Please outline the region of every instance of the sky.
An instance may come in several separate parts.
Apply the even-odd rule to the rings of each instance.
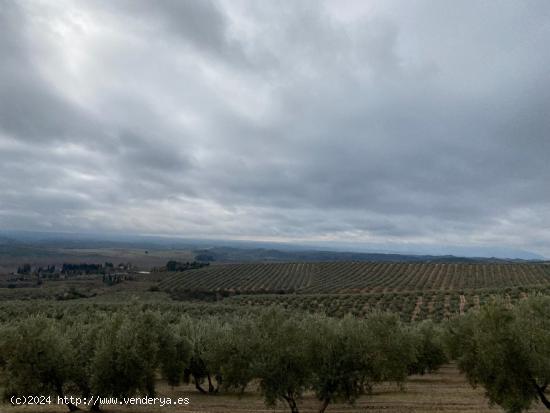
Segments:
[[[550,258],[550,27],[550,1],[323,1],[161,0],[22,1],[0,0],[0,228],[17,230],[151,234],[189,237],[294,242],[311,242],[436,251],[443,247],[527,250]]]

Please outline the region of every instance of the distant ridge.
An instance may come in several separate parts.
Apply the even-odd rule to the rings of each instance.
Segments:
[[[405,262],[462,263],[484,263],[529,262],[543,262],[543,260],[506,259],[491,257],[462,257],[451,255],[422,255],[387,253],[374,253],[327,251],[312,250],[298,251],[292,251],[275,249],[257,248],[250,249],[229,247],[214,247],[212,248],[195,250],[197,259],[205,258],[205,261],[225,263],[250,262],[339,262],[348,261],[371,262],[390,262],[401,263]]]
[[[296,244],[253,241],[195,239],[141,235],[121,234],[73,233],[0,230],[0,254],[11,255],[20,255],[30,251],[42,254],[52,253],[54,249],[65,248],[139,248],[157,250],[184,250],[193,251],[197,256],[211,258],[205,261],[234,263],[241,262],[324,262],[357,261],[392,262],[493,263],[518,262],[545,262],[544,258],[536,254],[524,251],[510,251],[510,256],[519,256],[523,258],[503,258],[502,253],[497,257],[487,257],[495,250],[485,249],[486,256],[472,256],[470,250],[464,250],[465,254],[437,254],[408,251],[378,250],[366,250],[349,245],[346,250],[342,246],[330,245],[313,245],[307,246]]]

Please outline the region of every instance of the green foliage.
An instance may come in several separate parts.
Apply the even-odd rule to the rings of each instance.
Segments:
[[[84,397],[90,396],[92,392],[91,378],[94,372],[92,364],[93,355],[95,351],[98,340],[101,334],[102,323],[97,320],[91,320],[85,316],[78,316],[70,324],[65,326],[64,334],[68,337],[73,354],[70,361],[71,369],[70,378],[74,388]]]
[[[350,317],[346,317],[340,321],[334,320],[318,319],[308,325],[309,342],[306,351],[309,356],[312,373],[312,379],[311,386],[321,403],[321,412],[325,409],[330,402],[341,400],[352,403],[365,391],[365,384],[374,382],[374,367],[372,363],[373,353],[379,349],[374,349],[372,337],[365,322]]]
[[[184,271],[196,269],[200,269],[201,268],[209,265],[209,263],[199,262],[196,261],[183,263],[171,260],[172,261],[168,261],[165,267],[167,271]]]
[[[372,338],[372,347],[374,350],[371,355],[371,361],[373,368],[372,378],[376,381],[391,381],[400,384],[405,380],[409,373],[409,366],[415,362],[417,352],[416,345],[417,343],[412,332],[410,330],[403,327],[399,318],[396,314],[388,313],[373,313],[366,320],[367,327]]]
[[[183,377],[184,371],[190,360],[192,351],[191,344],[187,336],[186,323],[180,323],[173,325],[164,325],[164,334],[160,334],[159,341],[159,349],[160,347],[159,359],[160,367],[162,375],[172,387],[180,384]]]
[[[369,391],[374,383],[390,380],[402,383],[420,352],[419,343],[427,345],[434,335],[426,334],[425,343],[416,329],[404,326],[398,316],[385,313],[372,313],[364,320],[348,315],[341,319],[286,311],[275,307],[257,313],[240,316],[204,316],[198,319],[181,313],[179,308],[132,303],[125,305],[102,305],[78,306],[70,304],[39,307],[45,314],[21,316],[7,308],[6,321],[0,323],[0,366],[9,378],[8,394],[27,392],[58,395],[71,394],[122,397],[154,394],[156,378],[159,374],[175,387],[184,379],[192,379],[200,392],[215,393],[220,389],[235,389],[242,392],[250,381],[257,380],[267,404],[286,403],[292,412],[298,412],[298,402],[305,391],[314,391],[324,406],[335,400],[353,401],[362,394]],[[13,313],[17,321],[8,321]],[[202,388],[207,381],[208,389]]]
[[[503,300],[497,300],[485,306],[476,314],[472,313],[450,325],[447,340],[450,354],[457,358],[459,367],[465,374],[472,385],[482,385],[491,403],[497,404],[509,412],[520,412],[528,409],[535,400],[541,400],[549,410],[550,404],[544,392],[550,382],[550,299],[546,297],[536,297],[522,302],[512,309]]]
[[[254,362],[255,375],[260,381],[261,390],[267,404],[272,405],[278,400],[286,402],[293,413],[298,411],[297,402],[308,387],[311,377],[307,354],[304,350],[307,344],[304,332],[305,327],[304,322],[297,317],[289,317],[285,312],[272,309],[259,317],[255,333],[258,340],[258,350]]]
[[[211,317],[198,322],[189,318],[185,318],[182,322],[182,328],[186,331],[190,344],[191,353],[188,365],[186,369],[184,378],[187,383],[192,376],[196,388],[202,393],[215,393],[220,389],[214,386],[214,379],[217,378],[217,385],[219,386],[221,379],[219,373],[215,368],[220,367],[210,363],[211,359],[215,359],[213,353],[216,343],[220,338],[224,332],[224,325],[218,318]],[[208,392],[202,386],[206,379],[208,383]]]
[[[71,376],[72,359],[74,353],[66,336],[62,334],[59,324],[42,316],[34,316],[4,328],[1,344],[2,363],[5,371],[9,377],[8,386],[5,391],[4,397],[8,398],[13,395],[26,395],[30,394],[51,395],[64,397],[66,388]]]
[[[218,330],[217,335],[210,343],[207,356],[207,362],[213,371],[218,372],[218,376],[223,378],[223,387],[227,389],[235,389],[243,393],[246,387],[255,377],[254,365],[254,361],[259,349],[259,341],[255,335],[256,325],[253,319],[247,318],[242,319],[236,319],[222,328]]]
[[[155,372],[158,362],[160,349],[159,344],[159,319],[157,314],[145,312],[138,316],[118,315],[105,321],[101,327],[101,331],[92,361],[92,388],[95,394],[119,397],[127,397],[139,392],[154,395],[154,384]]]
[[[413,363],[409,365],[409,374],[423,374],[432,372],[436,370],[443,364],[447,362],[448,360],[443,339],[443,330],[431,320],[426,320],[414,327],[413,332],[417,341],[416,346],[416,359]]]

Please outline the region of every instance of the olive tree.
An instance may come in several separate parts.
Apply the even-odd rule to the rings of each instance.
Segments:
[[[292,413],[299,413],[297,402],[309,386],[311,375],[311,371],[307,354],[304,350],[307,342],[305,336],[306,323],[294,315],[290,317],[284,312],[275,309],[271,309],[259,317],[256,323],[255,334],[258,341],[257,353],[253,361],[255,376],[260,380],[260,388],[265,400],[268,405],[273,405],[278,401],[282,401],[288,405]]]
[[[128,314],[117,314],[105,322],[102,326],[93,358],[91,368],[92,373],[91,382],[94,393],[102,396],[127,397],[137,393],[145,393],[153,396],[155,392],[155,377],[159,356],[159,320],[156,314],[146,312],[134,317]]]
[[[10,379],[5,392],[5,396],[34,394],[59,396],[64,399],[71,376],[72,361],[74,354],[69,342],[55,321],[42,316],[32,316],[15,323],[11,327],[4,328],[2,342],[2,354],[4,369]],[[77,406],[67,402],[66,404],[71,412],[77,410]]]
[[[405,380],[409,374],[409,366],[413,364],[416,360],[418,350],[417,347],[417,342],[411,329],[404,327],[397,314],[384,312],[385,313],[374,312],[368,316],[365,322],[370,336],[370,340],[369,344],[371,348],[369,352],[369,359],[371,371],[369,377],[372,382],[389,381],[401,385]]]
[[[201,320],[193,320],[189,318],[184,318],[181,322],[183,328],[186,332],[190,345],[190,358],[184,372],[184,381],[188,383],[192,377],[196,388],[203,394],[209,393],[214,394],[218,392],[221,381],[221,375],[215,369],[215,365],[209,363],[212,349],[216,342],[223,333],[224,326],[219,319],[213,318],[209,318]],[[206,379],[208,383],[208,392],[202,386]],[[214,379],[216,379],[216,386],[214,386]]]
[[[369,379],[370,372],[369,347],[370,336],[365,323],[346,316],[342,321],[328,319],[324,317],[309,324],[308,337],[308,345],[304,350],[308,353],[310,366],[312,371],[311,386],[321,403],[319,411],[323,413],[331,402],[341,400],[352,404],[359,396],[365,392],[365,385]]]
[[[350,316],[337,320],[322,318],[316,322],[310,323],[309,346],[306,350],[310,358],[310,363],[313,374],[311,385],[321,403],[319,411],[323,413],[332,401],[341,401],[352,403],[361,395],[372,390],[372,384],[385,380],[392,380],[400,383],[407,377],[409,365],[416,361],[416,341],[414,335],[400,323],[397,317],[383,313],[373,313],[365,321]]]
[[[233,389],[237,390],[242,394],[247,386],[254,378],[255,373],[254,368],[254,358],[258,352],[259,341],[257,339],[254,321],[250,318],[233,319],[217,331],[216,337],[211,338],[208,350],[205,356],[208,366],[214,371],[218,372],[218,377],[223,378],[223,387],[226,389]]]
[[[443,338],[443,330],[431,320],[425,320],[414,326],[412,332],[415,337],[416,343],[416,358],[409,366],[409,374],[421,374],[430,373],[436,370],[443,364],[448,361]]]
[[[94,314],[94,319],[87,316],[78,316],[73,318],[69,324],[63,326],[63,332],[69,341],[73,354],[71,361],[70,375],[71,389],[74,388],[82,397],[87,398],[92,397],[92,378],[94,375],[94,367],[92,363],[99,337],[100,337],[103,325],[102,321],[97,319],[97,314]],[[96,400],[89,408],[93,411],[100,411],[99,401]]]
[[[159,359],[161,374],[171,386],[176,386],[180,384],[183,378],[185,369],[190,361],[192,348],[189,340],[187,337],[188,332],[185,323],[178,323],[176,324],[164,324],[162,330],[159,335],[159,346],[160,350]]]
[[[538,400],[550,410],[550,402],[545,392],[550,382],[550,297],[536,297],[527,300],[512,308],[500,299],[483,307],[476,313],[472,312],[457,320],[449,326],[447,341],[451,355],[457,359],[458,365],[473,386],[481,385],[485,388],[487,396],[492,404],[497,404],[509,412],[514,413],[529,409],[533,402]]]

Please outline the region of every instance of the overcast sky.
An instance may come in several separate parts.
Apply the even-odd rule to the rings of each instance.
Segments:
[[[550,257],[550,4],[546,1],[275,1],[135,0],[73,1],[0,1],[0,229],[113,232],[280,241],[338,241],[372,245],[477,246],[524,249]]]

